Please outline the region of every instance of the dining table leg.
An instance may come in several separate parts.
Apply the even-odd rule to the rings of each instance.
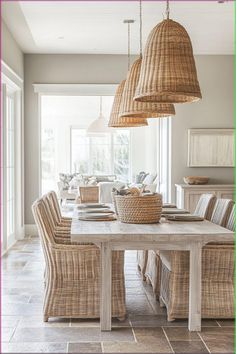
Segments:
[[[111,311],[112,279],[112,252],[110,247],[109,242],[103,242],[101,245],[101,281],[100,304],[100,321],[101,331],[111,331]]]
[[[190,268],[189,291],[189,320],[188,325],[189,331],[201,331],[201,285],[202,259],[202,244],[198,242],[191,244],[190,253]]]

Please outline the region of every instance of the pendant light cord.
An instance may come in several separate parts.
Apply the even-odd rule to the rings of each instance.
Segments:
[[[125,20],[122,22],[128,25],[127,29],[128,27],[128,72],[130,68],[130,46],[131,48],[130,43],[130,36],[131,38],[130,31],[130,25],[135,22],[133,21],[135,20],[129,19]]]
[[[139,12],[140,18],[140,58],[142,58],[142,0],[140,0],[139,3],[139,11],[140,13]]]
[[[166,16],[169,21],[169,19],[170,11],[169,0],[167,0],[166,3]]]
[[[130,68],[130,23],[128,23],[128,72]]]
[[[100,116],[102,116],[102,96],[100,96]]]

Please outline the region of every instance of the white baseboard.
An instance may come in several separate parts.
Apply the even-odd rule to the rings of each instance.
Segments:
[[[12,247],[16,242],[15,235],[10,235],[7,240],[7,247],[8,249]]]
[[[35,224],[25,224],[25,234],[26,238],[28,236],[38,236],[38,232],[37,228]]]
[[[24,239],[25,235],[25,226],[18,228],[15,233],[16,235],[16,241],[19,240],[20,240]]]

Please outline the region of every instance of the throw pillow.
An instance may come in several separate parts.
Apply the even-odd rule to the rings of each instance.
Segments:
[[[142,183],[146,185],[153,184],[154,180],[155,180],[157,175],[155,174],[156,175],[152,174],[148,174],[145,178]]]

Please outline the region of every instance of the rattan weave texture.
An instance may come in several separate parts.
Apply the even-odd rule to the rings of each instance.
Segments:
[[[143,102],[174,103],[183,103],[197,101],[202,97],[198,80],[197,74],[191,41],[187,32],[183,26],[172,20],[166,19],[153,28],[149,36],[145,48],[142,62],[139,82],[135,94],[135,100]]]

